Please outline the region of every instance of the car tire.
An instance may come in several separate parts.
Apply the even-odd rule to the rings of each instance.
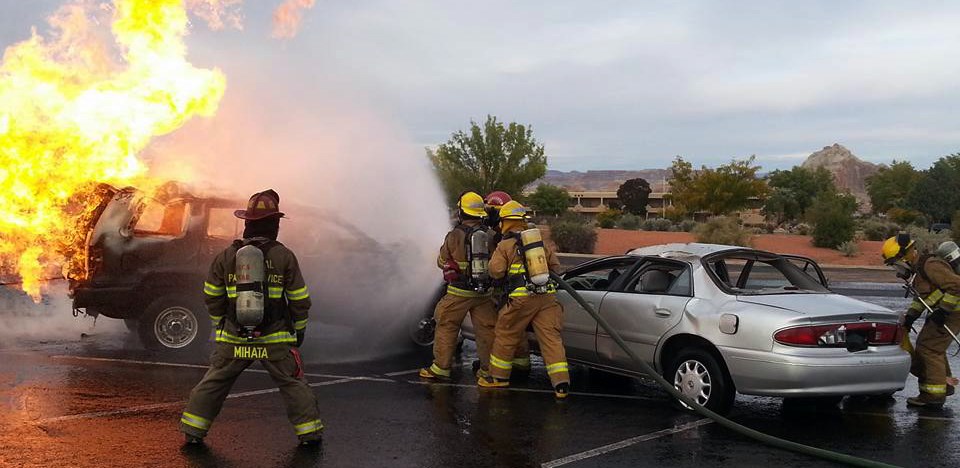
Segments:
[[[672,359],[664,374],[664,378],[675,385],[678,390],[696,400],[708,409],[720,414],[725,414],[730,410],[735,398],[735,390],[728,372],[709,351],[701,348],[683,348]],[[677,399],[677,406],[686,410],[692,410]]]
[[[207,319],[204,305],[195,299],[186,298],[180,295],[164,295],[152,301],[139,319],[137,329],[141,342],[147,349],[171,352],[185,352],[198,350],[207,343],[211,327],[210,320]]]

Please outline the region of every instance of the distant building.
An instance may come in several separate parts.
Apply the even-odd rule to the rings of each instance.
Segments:
[[[569,207],[570,211],[593,217],[613,206],[622,206],[615,191],[569,191],[570,198]],[[661,191],[659,192],[651,192],[648,199],[647,212],[646,218],[662,218],[666,208],[673,205],[668,192]],[[759,198],[753,197],[750,201],[750,206],[745,210],[735,213],[746,225],[761,225],[766,222],[760,211],[762,203]],[[709,217],[709,213],[703,212],[694,213],[694,219],[702,221]]]

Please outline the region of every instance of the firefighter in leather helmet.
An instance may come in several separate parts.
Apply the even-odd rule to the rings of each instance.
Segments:
[[[568,396],[570,387],[569,370],[561,335],[563,324],[563,310],[556,298],[556,285],[549,281],[538,285],[532,276],[526,252],[536,249],[542,249],[540,261],[545,270],[540,274],[559,271],[560,264],[554,250],[540,239],[537,232],[537,242],[525,245],[521,232],[527,228],[526,208],[514,200],[503,205],[500,211],[500,228],[504,238],[491,255],[489,271],[492,278],[506,278],[509,297],[506,304],[499,312],[496,324],[494,345],[490,357],[490,375],[478,377],[478,386],[491,388],[508,387],[513,365],[512,360],[517,344],[526,338],[526,329],[531,324],[537,338],[549,377],[554,388],[556,399],[563,399]]]
[[[317,398],[305,380],[299,349],[303,341],[311,303],[310,296],[295,255],[277,240],[280,220],[284,215],[279,209],[279,195],[272,189],[251,196],[246,210],[236,210],[235,216],[245,220],[244,238],[235,241],[214,259],[204,285],[205,301],[215,328],[216,342],[209,369],[202,379],[193,389],[180,420],[180,429],[185,435],[187,443],[201,443],[238,376],[255,361],[259,361],[279,388],[287,407],[286,413],[301,444],[312,445],[320,442],[323,425],[320,420]]]
[[[945,352],[954,339],[943,327],[960,331],[960,277],[946,261],[934,255],[921,255],[914,242],[907,233],[886,239],[882,247],[882,255],[886,264],[897,268],[899,276],[908,280],[912,278],[914,287],[919,296],[915,298],[905,315],[903,325],[908,334],[914,322],[926,311],[921,299],[934,310],[928,315],[916,340],[915,352],[911,353],[913,361],[910,372],[919,378],[919,395],[907,399],[908,406],[941,408],[947,397],[954,393],[957,380],[951,376]]]
[[[434,359],[430,366],[420,369],[419,376],[423,378],[445,380],[450,378],[452,363],[462,323],[468,312],[474,325],[480,365],[476,375],[485,375],[488,371],[490,347],[493,341],[493,332],[496,321],[496,310],[488,286],[488,278],[476,278],[470,259],[473,235],[482,235],[484,247],[489,253],[489,236],[482,222],[485,215],[485,206],[483,198],[475,192],[466,192],[458,199],[458,223],[446,236],[438,254],[437,265],[442,269],[447,288],[446,293],[435,308],[436,329],[433,349]]]
[[[508,193],[501,191],[495,191],[488,194],[484,200],[487,207],[487,216],[484,223],[495,231],[492,237],[490,251],[492,252],[503,238],[503,234],[499,230],[500,219],[499,214],[500,209],[508,202],[512,201],[512,197]],[[511,376],[523,378],[529,375],[531,368],[529,345],[528,341],[524,339],[518,343],[512,360],[512,371]],[[494,281],[493,286],[493,296],[496,308],[500,310],[507,302],[507,292],[503,281]]]

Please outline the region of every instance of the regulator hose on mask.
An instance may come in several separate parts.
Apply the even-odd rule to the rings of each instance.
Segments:
[[[722,416],[706,408],[679,391],[648,364],[640,359],[626,344],[617,331],[612,328],[578,293],[558,275],[551,272],[551,276],[582,308],[588,312],[599,325],[647,376],[651,377],[668,393],[698,413],[735,432],[763,443],[783,449],[832,461],[860,467],[896,467],[892,465],[805,445],[772,436],[744,426]]]

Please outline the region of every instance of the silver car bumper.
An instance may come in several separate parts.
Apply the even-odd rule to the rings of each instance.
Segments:
[[[865,351],[854,353],[848,352],[844,349],[813,349],[797,348],[775,345],[772,352],[767,352],[730,348],[720,348],[738,392],[744,394],[787,397],[813,397],[820,396],[888,393],[903,389],[911,364],[910,356],[897,346],[872,347]]]

